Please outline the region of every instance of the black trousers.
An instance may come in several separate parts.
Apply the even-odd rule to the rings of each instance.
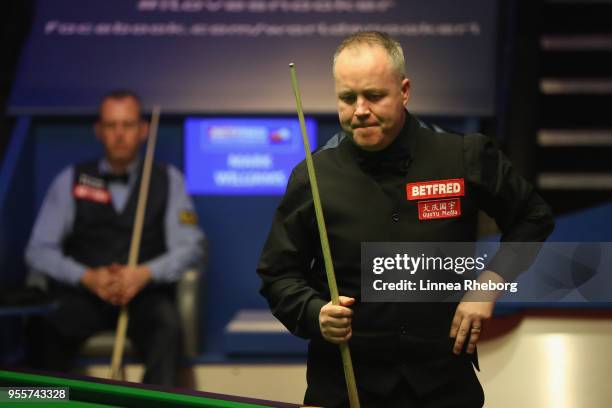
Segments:
[[[391,390],[384,393],[379,392],[369,387],[361,387],[357,378],[360,405],[364,408],[481,408],[484,403],[484,395],[479,382],[474,373],[469,374],[423,393],[418,393],[405,378],[399,376]],[[322,406],[328,408],[334,408],[349,407],[349,404],[344,381],[335,381],[336,391],[332,392],[316,389],[309,384],[304,400],[304,405],[315,406]]]
[[[376,344],[372,346],[368,352],[356,346],[353,351],[353,363],[361,407],[366,408],[479,408],[484,405],[484,393],[473,368],[471,356],[466,355],[456,356],[450,352],[442,354],[421,348],[415,351],[413,356],[408,353],[395,354],[395,358],[388,358],[386,350],[377,350]],[[307,388],[304,400],[305,405],[320,406],[328,408],[337,408],[349,406],[343,370],[337,346],[326,344],[314,344],[310,343],[307,370]]]
[[[360,406],[364,408],[479,408],[483,406],[484,400],[481,388],[476,395],[470,395],[468,390],[462,389],[458,386],[441,388],[427,395],[418,396],[406,381],[399,381],[389,394],[383,395],[368,390],[362,389],[358,390]],[[325,401],[308,399],[308,392],[305,401],[305,405],[322,406],[331,408],[336,407],[349,407],[348,399],[331,403]]]
[[[79,349],[87,338],[102,330],[115,329],[120,308],[105,302],[82,286],[72,287],[54,282],[51,286],[52,295],[59,302],[59,308],[49,315],[33,319],[28,326],[28,352],[30,364],[36,368],[52,371],[66,372],[70,370]],[[173,386],[177,384],[177,374],[181,356],[181,326],[174,299],[175,285],[149,285],[134,297],[128,305],[129,319],[127,334],[145,365],[145,373],[143,379],[144,383]]]

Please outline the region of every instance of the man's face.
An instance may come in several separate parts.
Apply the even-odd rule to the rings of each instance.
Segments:
[[[126,165],[132,162],[135,158],[141,144],[147,138],[148,126],[140,117],[140,110],[138,102],[133,97],[126,97],[124,98],[107,98],[100,107],[99,118],[94,127],[97,138],[101,141],[104,146],[106,156],[111,164]]]
[[[403,125],[405,114],[405,106],[409,98],[409,80],[401,77],[393,71],[390,59],[386,51],[381,46],[371,46],[366,44],[356,47],[350,47],[343,50],[337,57],[334,70],[335,86],[340,124],[344,130],[352,136],[355,143],[364,150],[374,151],[383,149],[389,145],[399,133]]]

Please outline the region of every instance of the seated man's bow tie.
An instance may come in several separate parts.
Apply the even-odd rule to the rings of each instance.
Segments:
[[[117,174],[113,173],[106,173],[102,175],[102,177],[107,184],[113,182],[127,184],[129,179],[129,174],[127,173],[121,173]]]

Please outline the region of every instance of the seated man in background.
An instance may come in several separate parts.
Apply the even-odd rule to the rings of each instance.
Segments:
[[[48,276],[51,293],[59,302],[58,309],[34,324],[35,342],[32,352],[33,364],[45,370],[68,371],[83,341],[100,330],[115,328],[120,307],[127,304],[129,313],[128,336],[145,361],[144,383],[175,385],[181,353],[181,326],[174,300],[175,284],[185,270],[200,267],[204,257],[204,236],[198,225],[192,201],[186,194],[181,173],[175,167],[153,164],[137,267],[127,267],[128,256],[136,210],[143,160],[139,154],[139,148],[147,138],[148,124],[141,116],[141,105],[138,96],[128,91],[114,91],[103,97],[99,105],[99,116],[94,126],[95,134],[104,147],[104,158],[69,166],[56,177],[46,194],[26,250],[26,262],[31,271]]]

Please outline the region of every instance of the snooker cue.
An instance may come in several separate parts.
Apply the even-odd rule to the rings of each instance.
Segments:
[[[305,123],[301,100],[294,63],[289,63],[293,91],[295,96],[296,104],[306,156],[307,169],[313,197],[313,201],[322,249],[326,273],[331,296],[332,305],[339,305],[339,296],[324,218],[319,193],[318,186],[307,133]],[[352,362],[349,347],[347,343],[343,343],[339,345],[340,349],[349,398],[350,408],[359,408],[360,406]]]
[[[152,111],[151,126],[149,130],[149,135],[142,173],[134,224],[133,228],[128,260],[128,267],[136,267],[138,264],[138,258],[139,252],[149,187],[154,153],[160,114],[160,107],[156,105]],[[122,305],[118,319],[110,370],[111,379],[116,380],[121,380],[121,368],[126,336],[129,317],[128,314],[127,305]]]

